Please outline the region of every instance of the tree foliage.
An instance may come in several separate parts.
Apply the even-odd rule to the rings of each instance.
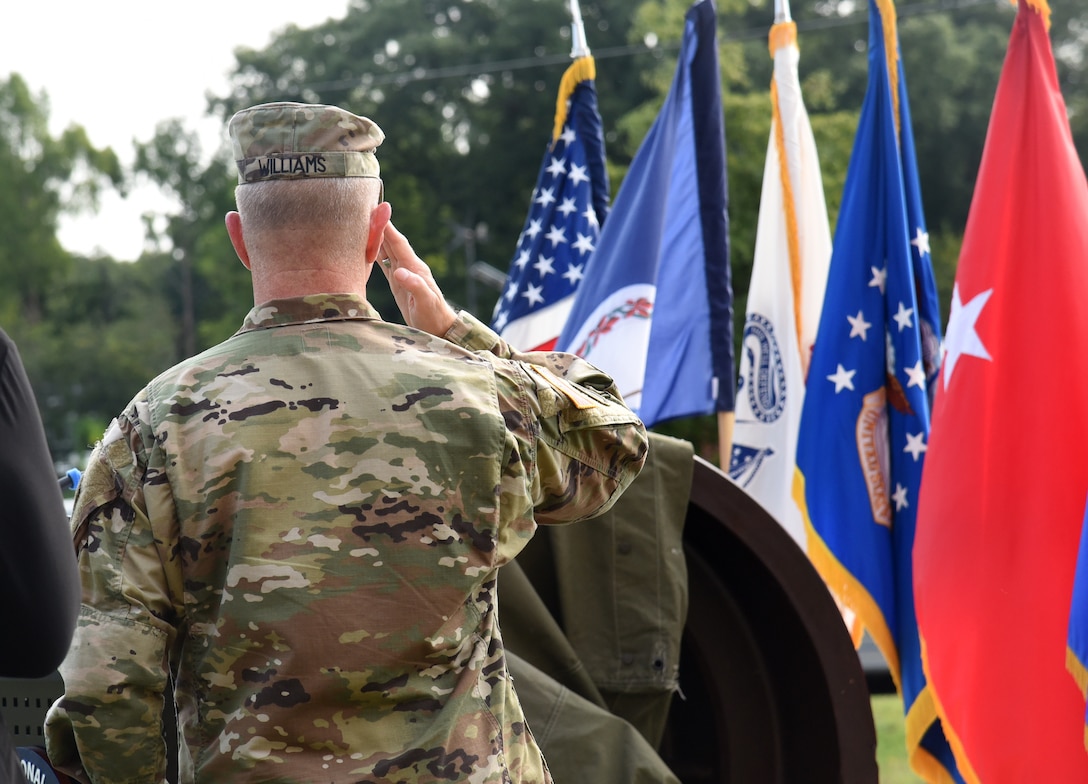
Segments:
[[[252,304],[248,274],[233,254],[221,220],[233,206],[234,172],[228,149],[200,150],[196,135],[179,120],[166,120],[138,147],[134,172],[123,173],[112,150],[95,150],[77,125],[55,138],[48,133],[48,101],[14,75],[0,85],[0,263],[0,322],[17,338],[37,389],[55,450],[79,449],[147,380],[178,359],[229,336]],[[227,93],[209,99],[209,112],[223,121],[243,106],[278,100],[336,103],[375,119],[388,136],[378,155],[395,221],[433,268],[446,294],[487,320],[497,293],[471,284],[466,269],[477,258],[505,271],[513,252],[551,130],[559,81],[571,58],[568,0],[353,0],[345,16],[310,28],[287,27],[262,50],[240,49]],[[901,52],[909,92],[923,198],[942,305],[947,312],[958,253],[1015,9],[1005,0],[912,0],[898,5]],[[614,195],[671,82],[690,0],[582,0],[588,43],[597,61],[597,86]],[[770,119],[768,34],[774,17],[774,0],[717,0],[726,135],[735,311],[742,320],[750,273]],[[792,4],[799,31],[801,85],[819,150],[830,219],[834,225],[868,74],[868,4],[862,0],[806,0]],[[175,198],[177,210],[145,216],[153,249],[132,265],[104,258],[74,259],[56,240],[61,211],[91,208],[102,187],[126,187],[126,176],[146,178]],[[1072,128],[1082,156],[1088,148],[1088,9],[1054,3],[1051,34]],[[707,422],[697,419],[663,428],[693,441],[707,455]],[[391,299],[380,283],[370,294],[385,318],[398,318]]]
[[[49,320],[19,328],[17,341],[36,393],[54,457],[79,464],[78,456],[99,438],[108,423],[143,385],[177,359],[171,320],[163,317],[170,288],[163,259],[149,258],[135,264],[98,257],[72,260],[62,278],[55,280],[48,293]]]
[[[412,240],[418,252],[436,268],[452,297],[464,303],[466,287],[462,240],[466,229],[473,229],[478,257],[505,270],[520,231],[540,160],[550,136],[559,80],[570,60],[569,13],[566,0],[522,0],[516,4],[494,0],[385,0],[354,3],[343,20],[333,20],[313,29],[288,29],[264,51],[239,51],[232,92],[214,105],[224,119],[242,106],[271,100],[296,100],[340,104],[375,119],[388,136],[379,154],[394,221]],[[600,0],[581,4],[593,48],[625,46],[629,13],[623,0]],[[619,108],[642,100],[650,91],[620,63],[615,71],[603,60],[597,74],[602,114],[619,115]],[[494,295],[480,307],[489,314]]]
[[[135,169],[172,196],[179,205],[179,210],[158,220],[148,220],[148,230],[158,247],[171,259],[169,309],[177,324],[177,356],[183,357],[221,341],[234,332],[253,303],[248,271],[240,263],[226,237],[223,221],[225,213],[233,207],[233,183],[227,158],[221,149],[207,162],[196,134],[186,130],[177,119],[160,123],[152,140],[137,145]]]
[[[35,323],[45,316],[44,301],[49,288],[57,277],[64,274],[71,259],[56,238],[58,220],[62,211],[93,207],[100,188],[107,182],[119,187],[122,181],[121,167],[112,149],[98,150],[91,145],[82,126],[71,126],[55,139],[48,130],[48,104],[44,95],[33,95],[19,74],[13,74],[5,81],[0,81],[0,211],[5,217],[0,223],[0,279],[6,282],[0,289],[0,317],[7,324],[24,319]]]

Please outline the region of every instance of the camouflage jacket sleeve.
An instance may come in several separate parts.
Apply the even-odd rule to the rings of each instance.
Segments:
[[[492,358],[499,379],[510,384],[499,391],[506,396],[504,406],[507,425],[521,446],[520,457],[536,523],[565,523],[586,519],[607,511],[641,470],[647,454],[647,435],[641,420],[626,406],[611,377],[577,355],[561,352],[517,352],[502,338],[464,310],[444,337],[463,347]]]
[[[173,520],[168,491],[161,471],[148,464],[153,440],[140,419],[147,406],[139,396],[113,424],[94,450],[81,483],[72,517],[73,535],[78,554],[83,601],[72,647],[60,668],[66,693],[48,712],[45,729],[47,748],[53,766],[82,781],[141,784],[165,781],[166,750],[161,731],[164,692],[167,684],[168,654],[176,637],[175,622],[181,612],[181,581],[170,557],[171,537],[151,530],[148,507],[156,520]]]

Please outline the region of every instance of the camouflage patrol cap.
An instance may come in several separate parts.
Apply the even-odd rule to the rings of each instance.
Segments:
[[[364,177],[379,178],[379,165],[374,151],[384,141],[384,133],[374,122],[334,106],[288,102],[277,102],[258,105],[240,111],[231,118],[228,127],[241,184],[278,179],[305,179],[317,177]]]

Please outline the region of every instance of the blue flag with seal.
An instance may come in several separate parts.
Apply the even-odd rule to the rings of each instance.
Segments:
[[[508,274],[504,290],[494,309],[491,327],[513,346],[524,351],[552,349],[569,315],[576,291],[583,280],[588,259],[595,249],[602,223],[607,215],[610,193],[601,120],[597,106],[594,57],[587,55],[576,58],[563,75],[558,93],[553,134],[545,152],[527,217]]]
[[[615,200],[556,348],[575,352],[612,375],[625,400],[649,426],[678,417],[733,411],[734,396],[732,304],[729,257],[724,123],[718,62],[716,12],[712,0],[700,0],[688,9],[678,65],[666,100],[634,158]]]
[[[923,673],[912,586],[912,558],[919,490],[930,425],[930,412],[940,360],[939,311],[921,202],[907,93],[899,56],[894,5],[891,0],[870,0],[869,80],[847,174],[799,428],[794,495],[803,512],[810,558],[840,602],[853,612],[881,650],[904,703],[908,752],[912,769],[928,781],[961,781]]]

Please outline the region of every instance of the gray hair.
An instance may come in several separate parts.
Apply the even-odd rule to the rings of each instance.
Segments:
[[[274,242],[286,232],[305,231],[312,243],[346,249],[362,247],[367,237],[370,213],[377,204],[380,190],[380,181],[373,178],[345,177],[341,178],[317,178],[309,180],[278,180],[250,183],[237,187],[235,196],[247,244],[254,251],[260,251],[266,238]]]

